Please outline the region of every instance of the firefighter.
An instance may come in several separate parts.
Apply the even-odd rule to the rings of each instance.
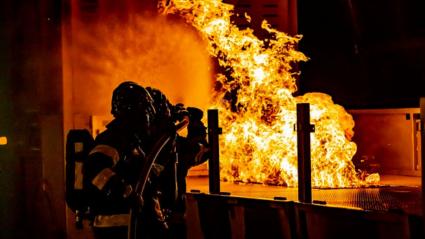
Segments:
[[[155,142],[165,133],[175,131],[174,122],[190,112],[180,105],[175,107],[169,103],[164,94],[157,89],[145,88],[133,82],[123,82],[113,91],[111,112],[115,119],[109,123],[106,130],[96,137],[95,146],[91,151],[83,168],[84,180],[84,185],[91,194],[90,206],[93,216],[93,230],[95,238],[103,239],[112,238],[127,238],[130,221],[130,209],[140,205],[141,210],[137,214],[137,238],[184,238],[184,231],[178,235],[173,233],[173,228],[181,227],[181,220],[176,222],[172,221],[175,215],[184,213],[182,209],[185,188],[184,181],[185,174],[189,168],[208,159],[208,148],[205,139],[205,128],[200,120],[193,120],[189,125],[187,138],[180,137],[176,134],[161,151],[153,166],[141,199],[134,192],[135,186],[146,163],[147,156],[153,150]]]
[[[190,168],[203,163],[211,157],[211,153],[206,138],[206,128],[202,122],[203,114],[202,110],[192,107],[185,108],[183,104],[178,104],[171,107],[172,122],[180,121],[183,116],[189,116],[189,123],[187,133],[187,137],[182,137],[178,135],[175,140],[174,151],[176,152],[175,157],[168,157],[166,160],[168,165],[165,169],[160,178],[158,187],[162,189],[163,196],[161,202],[164,209],[166,220],[169,227],[169,238],[176,239],[186,239],[185,209],[186,177]],[[162,92],[156,89],[147,87],[148,90],[154,98],[155,104],[159,110],[159,114],[162,115],[161,119],[166,119],[169,114],[160,112],[168,112],[164,106],[169,104]],[[176,187],[169,186],[174,184]]]

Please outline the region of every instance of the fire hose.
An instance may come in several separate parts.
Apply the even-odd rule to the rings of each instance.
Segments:
[[[136,239],[137,234],[136,229],[138,223],[137,219],[137,215],[141,210],[143,206],[143,193],[145,189],[146,184],[152,170],[152,168],[156,161],[159,155],[170,140],[174,137],[177,132],[179,132],[188,126],[189,122],[189,116],[184,116],[182,120],[175,125],[175,131],[173,130],[168,131],[161,136],[157,141],[153,147],[151,151],[146,157],[144,165],[139,175],[139,178],[135,187],[134,192],[136,196],[136,204],[130,210],[130,222],[128,232],[128,239]]]

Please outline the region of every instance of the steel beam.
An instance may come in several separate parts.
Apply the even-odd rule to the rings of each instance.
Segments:
[[[310,105],[307,103],[298,103],[297,106],[297,122],[296,126],[297,136],[297,142],[298,164],[298,200],[303,203],[312,203],[311,173],[311,143],[310,133],[314,131],[314,126],[310,124]]]
[[[217,109],[209,109],[208,112],[208,139],[211,150],[211,157],[209,160],[209,192],[212,194],[220,194],[220,180],[219,157],[219,134],[221,134],[221,128],[219,128],[218,111]]]

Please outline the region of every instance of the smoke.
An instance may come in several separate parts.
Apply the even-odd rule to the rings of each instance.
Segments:
[[[143,86],[149,86],[157,88],[164,92],[172,103],[181,103],[206,109],[209,103],[212,81],[211,62],[205,45],[192,27],[175,19],[149,15],[131,17],[123,22],[116,19],[109,19],[89,25],[74,26],[72,32],[71,60],[72,70],[74,113],[105,115],[109,114],[110,108],[110,101],[113,89],[121,82],[130,80],[137,82]]]

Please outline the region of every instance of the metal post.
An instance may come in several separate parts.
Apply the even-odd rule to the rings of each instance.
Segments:
[[[218,109],[209,109],[208,112],[208,139],[211,150],[211,157],[209,160],[209,192],[212,194],[220,194],[220,186],[219,151],[219,134],[221,134],[221,128],[218,127]]]
[[[314,131],[314,126],[310,124],[310,105],[307,103],[298,103],[297,106],[297,123],[296,127],[297,133],[297,142],[298,164],[298,201],[305,203],[312,203],[311,178],[311,156],[310,133]]]
[[[425,97],[421,97],[423,98],[420,98],[420,118],[421,138],[421,177],[422,197],[422,218],[425,218]],[[423,221],[424,235],[425,233],[425,220],[423,220]]]

